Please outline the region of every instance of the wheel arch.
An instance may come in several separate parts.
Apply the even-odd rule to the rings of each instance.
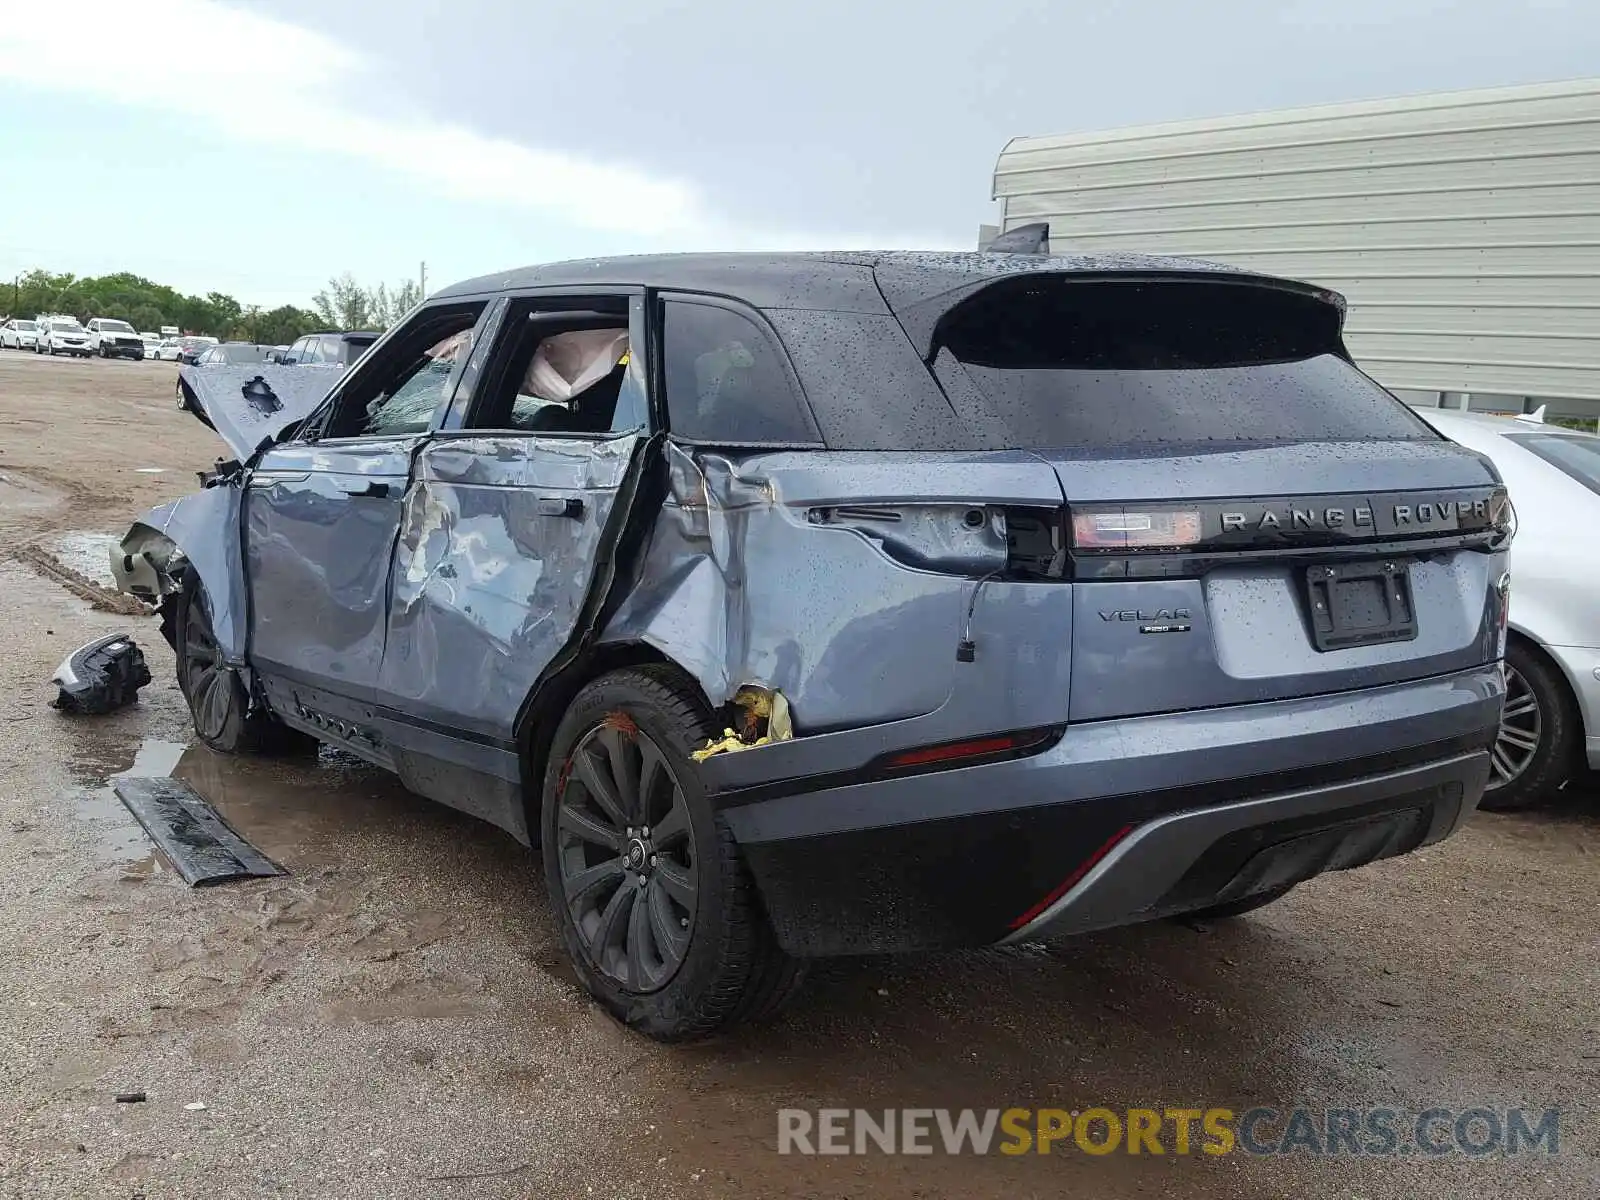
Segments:
[[[1513,625],[1507,629],[1508,639],[1513,639],[1533,653],[1552,673],[1560,682],[1571,711],[1582,721],[1582,709],[1576,687],[1565,666],[1536,637]]]
[[[538,846],[543,781],[556,728],[574,697],[589,683],[616,670],[649,665],[667,666],[680,676],[685,685],[692,688],[709,710],[715,708],[692,672],[651,643],[635,640],[598,643],[559,672],[534,686],[520,708],[514,736],[519,757],[525,820],[532,845]]]

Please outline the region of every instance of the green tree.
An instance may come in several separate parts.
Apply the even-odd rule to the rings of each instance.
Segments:
[[[313,296],[313,308],[328,328],[340,330],[367,329],[373,322],[371,309],[372,298],[369,292],[359,284],[348,271],[330,280],[327,288]]]
[[[126,271],[92,278],[36,269],[17,277],[8,295],[0,288],[0,308],[11,307],[13,315],[30,318],[41,313],[66,313],[84,321],[96,317],[122,318],[145,332],[174,324],[187,333],[207,334],[221,338],[245,337],[265,344],[286,344],[315,329],[383,329],[403,317],[421,298],[417,284],[409,279],[391,288],[381,283],[370,289],[363,287],[346,271],[313,299],[315,312],[288,304],[268,311],[244,305],[231,295],[213,291],[202,296],[182,294],[174,288]]]
[[[252,339],[264,345],[288,345],[303,334],[328,327],[317,313],[286,305],[260,314],[256,317]]]
[[[160,309],[150,303],[145,302],[130,310],[126,318],[138,330],[142,332],[154,332],[159,330],[162,325],[167,323]]]
[[[391,289],[381,281],[371,289],[360,285],[348,271],[330,280],[328,287],[313,297],[314,309],[327,328],[342,330],[372,329],[383,330],[396,323],[422,299],[420,284],[416,280],[406,279]]]

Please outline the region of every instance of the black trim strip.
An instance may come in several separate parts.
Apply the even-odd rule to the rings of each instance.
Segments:
[[[381,720],[446,736],[463,742],[515,753],[517,746],[515,740],[471,730],[422,717],[331,687],[326,680],[292,668],[285,668],[275,663],[254,661],[252,665],[258,676],[282,681],[288,685],[315,689],[336,697],[351,705],[357,705],[370,712],[370,720]]]
[[[1323,545],[1285,546],[1274,548],[1187,552],[1069,553],[1069,582],[1105,580],[1199,578],[1215,568],[1266,562],[1276,565],[1317,564],[1347,561],[1363,561],[1390,556],[1416,557],[1463,550],[1489,552],[1505,548],[1505,535],[1490,531],[1459,535]]]

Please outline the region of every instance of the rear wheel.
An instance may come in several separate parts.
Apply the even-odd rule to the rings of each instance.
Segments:
[[[1504,669],[1507,690],[1498,733],[1491,750],[1491,773],[1480,807],[1490,811],[1509,811],[1530,807],[1549,797],[1571,774],[1575,758],[1578,718],[1564,679],[1540,653],[1520,638],[1508,639]]]
[[[660,1041],[680,1041],[705,1036],[725,1026],[773,1012],[798,988],[803,968],[778,948],[731,834],[711,809],[690,762],[689,752],[715,733],[710,713],[693,688],[668,667],[642,667],[605,675],[579,691],[556,732],[545,773],[541,824],[546,884],[566,948],[587,991],[620,1021]]]
[[[285,726],[264,709],[252,711],[248,694],[236,671],[226,664],[212,625],[210,598],[196,575],[190,571],[176,600],[175,623],[178,684],[189,706],[196,735],[211,748],[228,754],[282,754],[307,752],[316,747],[316,740]]]

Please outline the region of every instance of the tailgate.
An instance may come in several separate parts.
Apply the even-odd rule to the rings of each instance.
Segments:
[[[1500,653],[1509,508],[1489,461],[1443,439],[1347,360],[1340,335],[1340,307],[1328,294],[1242,279],[1095,280],[1034,275],[990,285],[940,318],[934,370],[954,408],[1005,445],[1028,448],[1055,468],[1067,505],[1059,517],[1073,599],[1070,715],[1076,721],[1272,700],[1374,686],[1451,672],[1494,660]]]
[[[1503,598],[1497,586],[1505,566],[1497,527],[1505,495],[1479,460],[1445,443],[1369,445],[1357,462],[1316,445],[1129,462],[1059,463],[1075,542],[1111,541],[1165,522],[1171,532],[1159,535],[1184,546],[1075,546],[1072,718],[1079,720],[1277,699],[1374,686],[1461,670],[1498,657]],[[1271,486],[1293,479],[1305,490],[1272,493]]]

